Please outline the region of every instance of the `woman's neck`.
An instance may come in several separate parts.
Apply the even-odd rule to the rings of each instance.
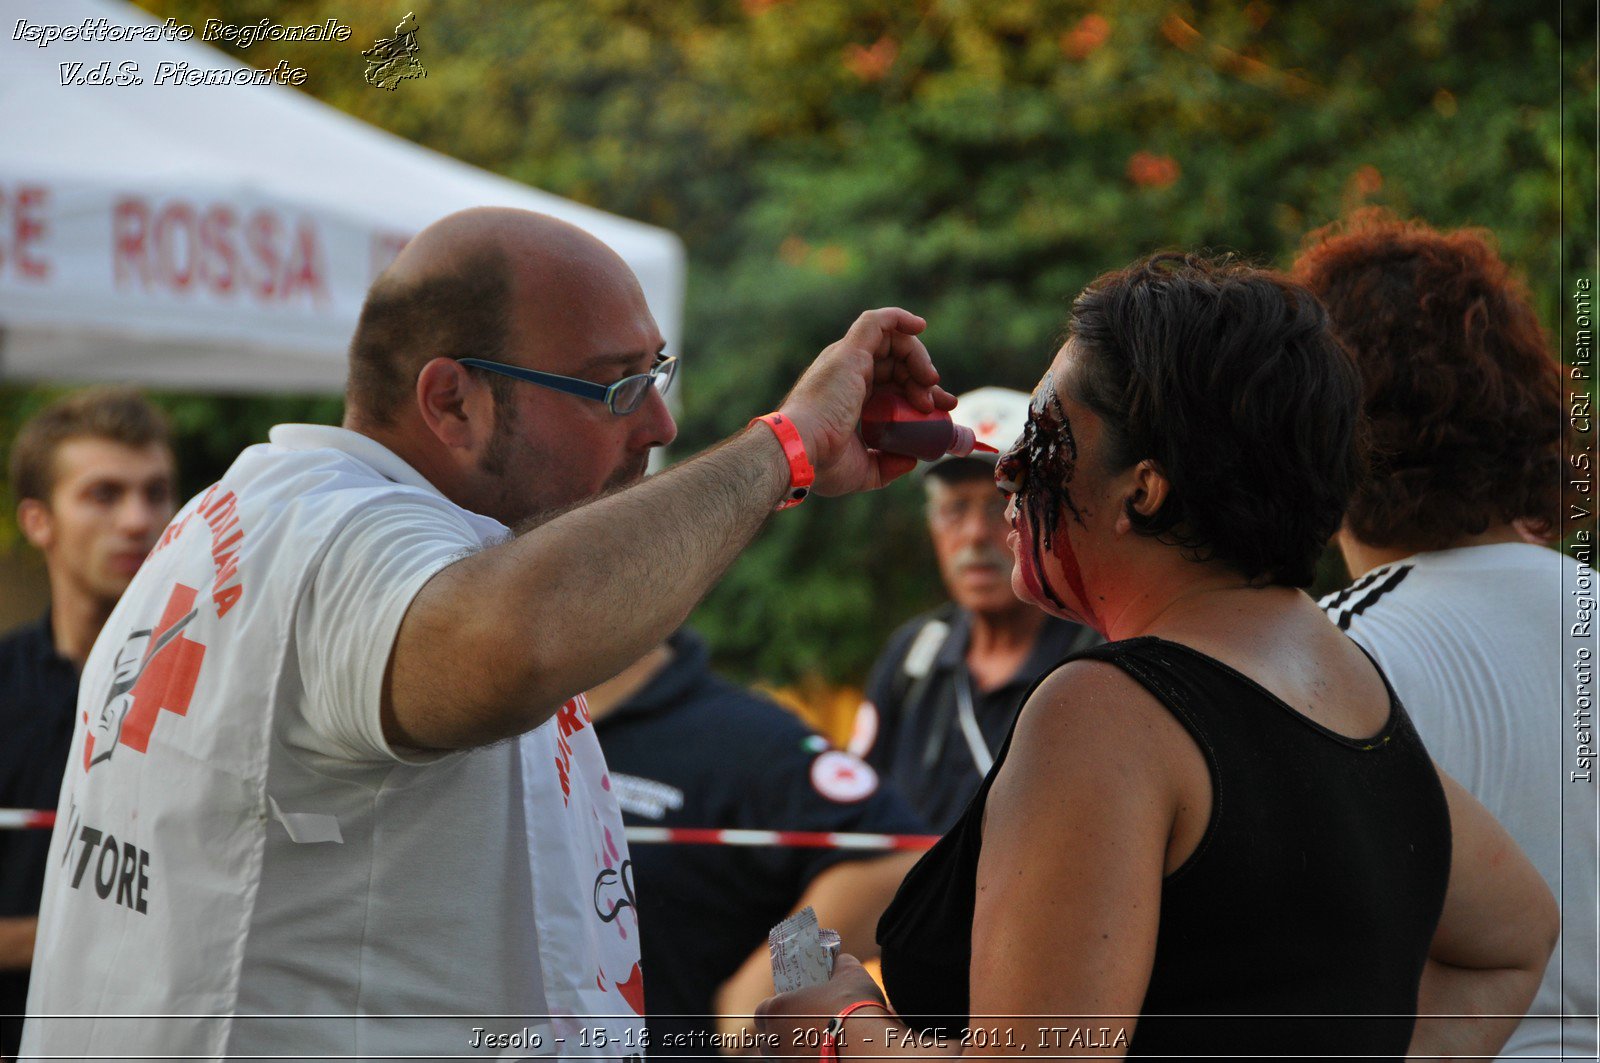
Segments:
[[[1223,595],[1256,589],[1235,570],[1213,561],[1199,562],[1186,559],[1176,548],[1152,542],[1138,544],[1138,556],[1123,555],[1115,565],[1121,578],[1099,578],[1092,581],[1091,592],[1103,590],[1094,604],[1102,624],[1102,634],[1114,641],[1137,637],[1169,628],[1186,616],[1198,612],[1212,615]]]

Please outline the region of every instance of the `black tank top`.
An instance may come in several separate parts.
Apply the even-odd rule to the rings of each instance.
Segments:
[[[1211,821],[1193,855],[1163,881],[1158,939],[1149,986],[1128,1051],[1131,1056],[1361,1057],[1366,1060],[1403,1057],[1413,1028],[1420,977],[1442,908],[1450,862],[1451,830],[1443,789],[1427,753],[1386,678],[1391,714],[1381,733],[1369,739],[1349,739],[1313,722],[1231,667],[1188,647],[1151,636],[1106,644],[1072,656],[1114,664],[1145,687],[1189,731],[1208,763],[1213,793]],[[914,1028],[960,1029],[968,1024],[972,926],[983,815],[988,793],[1009,752],[1011,736],[960,820],[911,870],[879,923],[883,978],[892,1006]]]

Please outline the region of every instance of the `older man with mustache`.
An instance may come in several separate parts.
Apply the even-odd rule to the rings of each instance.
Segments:
[[[1005,500],[994,484],[994,456],[976,453],[964,458],[947,457],[926,467],[927,520],[941,575],[951,601],[933,612],[916,617],[894,633],[873,669],[850,746],[878,770],[941,833],[956,820],[988,770],[1031,684],[1061,659],[1100,640],[1092,629],[1050,616],[1019,600],[1011,588],[1012,555],[1006,541],[1010,528],[1004,517]],[[979,440],[1004,452],[1026,424],[1029,396],[1009,389],[985,387],[960,397],[956,417],[974,429]]]

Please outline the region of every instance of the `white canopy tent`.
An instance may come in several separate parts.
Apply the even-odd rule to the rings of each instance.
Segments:
[[[684,248],[675,234],[574,203],[483,171],[371,127],[286,86],[156,84],[163,62],[216,71],[250,69],[196,40],[41,41],[21,25],[78,27],[102,18],[111,26],[161,26],[145,12],[113,0],[5,0],[0,28],[0,379],[125,382],[210,391],[332,392],[343,387],[346,347],[368,285],[412,234],[444,214],[475,205],[529,208],[573,222],[607,243],[632,266],[671,350],[680,339],[685,268]],[[93,85],[97,68],[115,79],[132,62],[144,84]],[[351,26],[355,34],[390,36],[391,26]],[[397,91],[427,92],[426,80],[404,81]]]

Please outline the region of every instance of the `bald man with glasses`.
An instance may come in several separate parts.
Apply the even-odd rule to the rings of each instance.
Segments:
[[[22,1054],[443,1058],[488,1048],[493,1053],[633,1056],[643,1052],[643,993],[631,869],[620,815],[583,695],[672,633],[769,516],[806,496],[872,489],[910,470],[915,460],[867,452],[853,430],[871,388],[890,388],[924,410],[954,406],[917,336],[925,322],[902,309],[869,310],[801,376],[782,406],[711,450],[641,484],[651,452],[677,432],[662,395],[675,367],[634,275],[615,253],[578,228],[532,212],[485,208],[452,215],[417,235],[370,290],[351,346],[344,426],[281,425],[178,513],[103,632],[86,666],[40,919],[30,1014]]]

